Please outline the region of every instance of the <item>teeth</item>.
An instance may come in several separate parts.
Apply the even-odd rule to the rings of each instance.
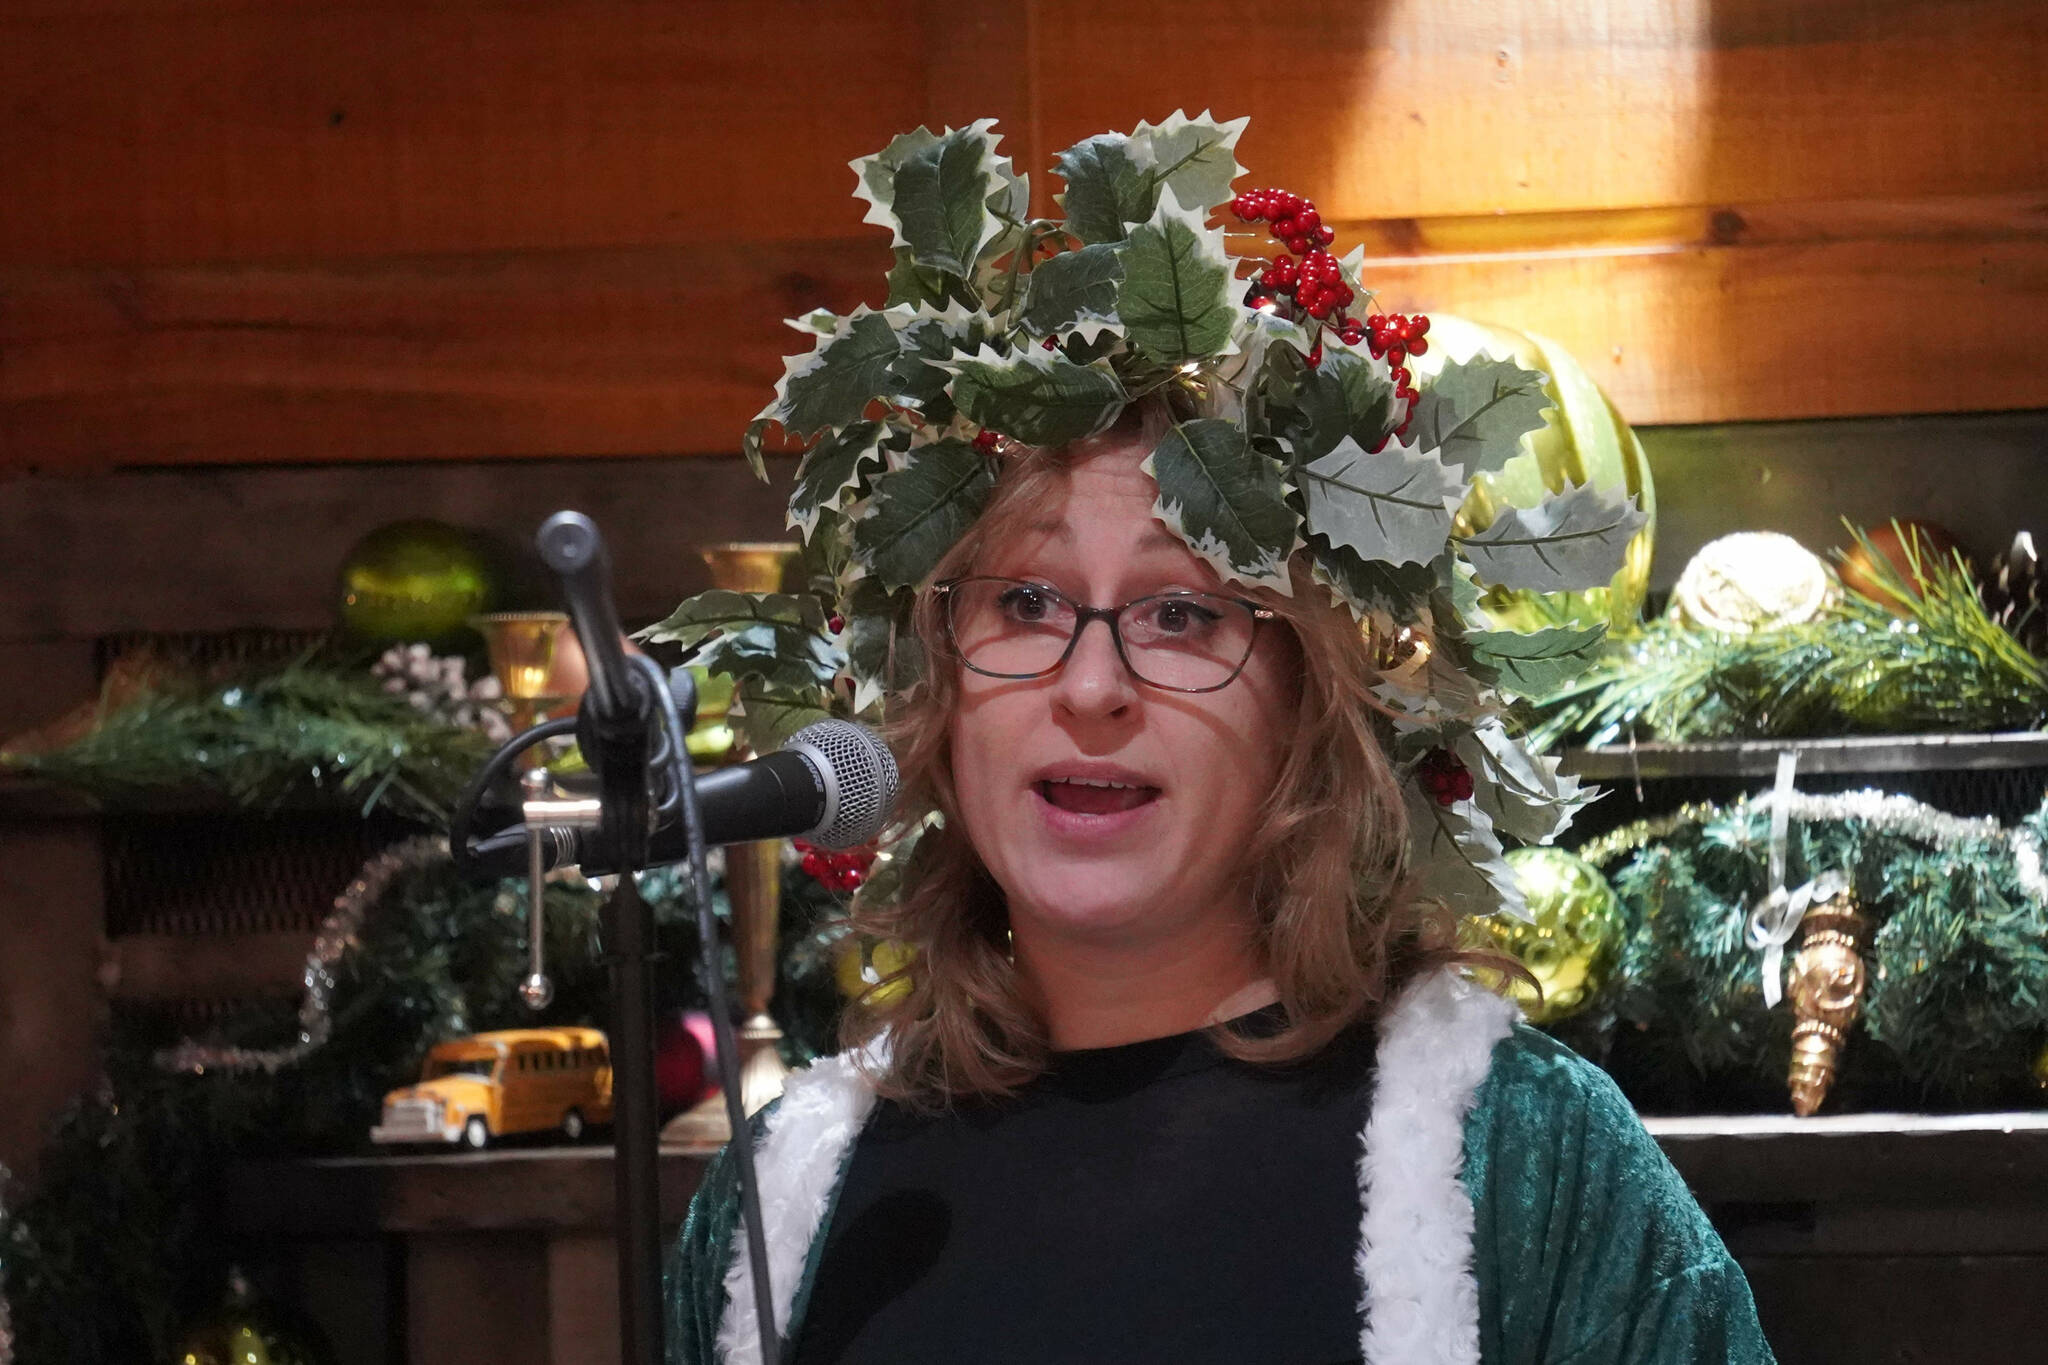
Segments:
[[[1139,789],[1139,784],[1132,784],[1103,779],[1072,777],[1063,779],[1054,779],[1070,784],[1098,788],[1121,789],[1134,790]]]

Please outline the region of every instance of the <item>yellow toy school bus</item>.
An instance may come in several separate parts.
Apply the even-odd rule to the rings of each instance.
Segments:
[[[426,1055],[420,1083],[392,1091],[384,1098],[381,1123],[370,1132],[377,1143],[457,1143],[479,1150],[495,1138],[516,1133],[557,1131],[572,1141],[580,1138],[588,1125],[612,1119],[612,1077],[605,1033],[586,1026],[492,1031],[438,1044]]]

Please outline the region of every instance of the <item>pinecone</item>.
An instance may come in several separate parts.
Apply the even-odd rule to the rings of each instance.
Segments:
[[[2044,583],[2043,568],[2030,531],[2019,531],[2008,549],[1992,559],[1983,577],[1982,596],[1991,618],[2013,634],[2030,652],[2038,656],[2048,655],[2048,583]]]

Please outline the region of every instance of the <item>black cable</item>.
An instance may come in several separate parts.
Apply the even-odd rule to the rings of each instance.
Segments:
[[[502,776],[517,756],[543,740],[575,732],[577,720],[572,716],[544,721],[510,740],[490,756],[467,787],[453,809],[450,821],[450,851],[457,872],[467,879],[476,875],[470,845],[477,809],[486,793]]]
[[[667,680],[656,663],[642,655],[632,655],[628,662],[650,675],[662,712],[673,784],[680,797],[681,813],[687,834],[702,965],[717,1049],[725,1076],[723,1089],[732,1137],[728,1152],[738,1165],[743,1220],[748,1233],[750,1269],[759,1321],[762,1365],[778,1365],[782,1345],[776,1324],[751,1134],[741,1097],[739,1056],[726,984],[717,923],[712,907],[703,826],[678,709]]]

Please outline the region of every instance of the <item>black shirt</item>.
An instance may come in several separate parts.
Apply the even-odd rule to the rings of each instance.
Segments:
[[[1371,1035],[1363,1029],[1350,1032],[1305,1064],[1273,1069],[1231,1060],[1201,1031],[1114,1047],[1056,1054],[1050,1071],[1012,1101],[964,1101],[944,1115],[920,1117],[884,1101],[862,1133],[851,1159],[793,1354],[793,1365],[1074,1363],[1132,1365],[1351,1365],[1360,1359],[1361,1293],[1355,1267],[1361,1217],[1357,1172],[1372,1075]],[[1236,1021],[1235,1028],[1271,1029],[1276,1007]]]

